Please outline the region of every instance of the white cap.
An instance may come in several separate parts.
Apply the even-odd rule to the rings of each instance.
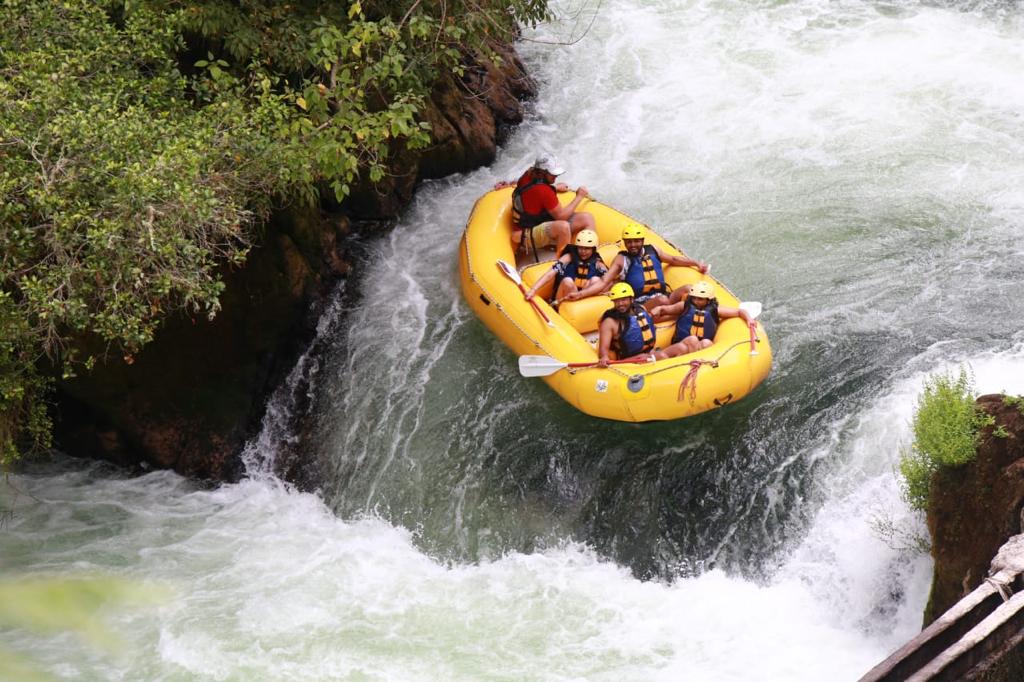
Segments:
[[[565,171],[564,168],[555,157],[549,154],[543,154],[545,155],[538,156],[534,164],[534,168],[540,169],[544,170],[554,176],[562,175]]]

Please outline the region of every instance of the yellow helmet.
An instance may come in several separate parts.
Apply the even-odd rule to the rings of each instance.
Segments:
[[[714,294],[715,294],[713,285],[706,281],[699,281],[692,285],[688,295],[692,298],[704,298],[709,299],[714,298]]]
[[[632,286],[624,282],[620,282],[613,285],[607,294],[613,301],[629,297],[634,297],[635,295]]]
[[[575,239],[574,244],[578,246],[589,247],[598,247],[598,236],[596,232],[585,228],[578,233]]]
[[[646,235],[646,231],[644,227],[637,223],[629,223],[623,228],[621,237],[623,240],[632,239],[645,239]]]

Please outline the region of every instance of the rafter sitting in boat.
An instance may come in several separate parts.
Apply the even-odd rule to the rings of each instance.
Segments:
[[[689,287],[684,286],[672,291],[666,283],[663,270],[663,264],[696,268],[702,275],[708,273],[708,264],[685,256],[666,253],[654,245],[645,244],[646,228],[636,223],[629,223],[622,229],[622,240],[625,248],[617,254],[604,278],[606,286],[620,279],[631,286],[637,303],[643,304],[649,311],[656,307],[676,303],[686,295]],[[655,315],[656,321],[660,321]]]
[[[552,266],[526,293],[526,299],[530,300],[535,296],[537,291],[547,284],[553,277],[555,281],[553,302],[556,306],[564,301],[574,301],[601,293],[605,287],[603,276],[609,269],[597,251],[598,235],[594,230],[582,230],[577,235],[572,245],[566,246],[562,253]]]
[[[589,213],[576,211],[579,204],[589,196],[586,188],[581,186],[576,191],[576,195],[570,203],[562,206],[557,195],[570,189],[564,183],[554,184],[557,177],[565,172],[565,168],[548,153],[537,158],[534,164],[514,183],[500,182],[495,185],[495,189],[514,185],[512,204],[512,239],[514,251],[524,253],[532,251],[536,260],[538,250],[552,246],[558,254],[572,241],[574,235],[584,229],[595,229],[594,217]]]
[[[605,311],[601,318],[599,329],[598,356],[597,367],[607,367],[610,360],[608,351],[614,351],[618,359],[628,358],[651,352],[655,348],[656,338],[656,329],[653,317],[643,306],[635,302],[632,289],[627,283],[619,282],[612,286],[608,294],[612,301],[613,307]]]
[[[671,344],[662,350],[655,352],[656,359],[664,359],[695,352],[712,345],[717,329],[722,319],[740,317],[749,325],[753,322],[748,312],[740,308],[718,306],[713,285],[705,281],[698,281],[689,287],[690,291],[685,299],[674,304],[655,307],[651,312],[655,318],[678,315]]]

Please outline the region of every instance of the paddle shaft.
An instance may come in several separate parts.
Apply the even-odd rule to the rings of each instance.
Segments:
[[[569,363],[557,360],[548,356],[525,355],[519,357],[519,368],[522,375],[528,377],[539,377],[548,376],[563,369],[569,368],[576,369],[596,366],[600,363],[596,361]],[[653,361],[650,356],[632,356],[634,357],[609,361],[609,364],[640,364]]]
[[[755,345],[759,340],[756,331],[756,320],[762,312],[762,304],[759,302],[742,302],[739,306],[740,310],[746,313],[750,335],[750,355],[759,355]]]
[[[527,298],[527,290],[524,285],[520,276],[513,266],[506,262],[499,259],[496,264],[499,269],[511,280],[518,286],[524,297],[549,328],[555,326],[543,311],[542,311],[533,298]]]
[[[529,303],[530,307],[534,308],[548,327],[554,327],[555,325],[548,316],[544,312],[534,299],[527,298],[526,293],[526,288],[522,283],[522,279],[519,274],[513,266],[503,260],[499,259],[497,264],[499,269],[504,272],[508,279],[515,283],[522,293],[522,297]]]
[[[553,327],[554,325],[545,313],[541,309],[533,298],[529,298],[528,301],[541,318],[549,327]],[[517,283],[524,296],[525,300],[527,296],[527,289],[521,281]]]
[[[607,364],[644,364],[651,361],[648,359],[637,359],[627,358],[625,359],[609,360]],[[566,363],[566,367],[575,368],[588,367],[595,366],[599,364],[596,360],[592,362]]]

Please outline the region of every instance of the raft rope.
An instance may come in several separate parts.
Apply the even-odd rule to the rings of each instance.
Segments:
[[[685,399],[687,386],[690,388],[690,403],[692,404],[696,401],[697,379],[697,374],[701,366],[705,364],[710,365],[714,368],[718,367],[717,360],[713,361],[705,360],[692,360],[689,362],[690,368],[680,383],[677,398],[680,403]]]
[[[709,365],[713,368],[717,368],[721,360],[729,353],[737,347],[749,345],[749,339],[734,343],[712,360],[699,359],[689,360],[682,360],[640,375],[649,377],[662,372],[672,370],[688,364],[690,368],[680,384],[678,395],[678,400],[682,402],[685,398],[686,391],[689,387],[691,404],[696,401],[697,373],[702,365]],[[607,369],[627,379],[634,375],[621,370],[616,366],[608,366]],[[566,370],[572,374],[593,369],[599,369],[595,366],[590,367],[572,368]]]
[[[554,355],[544,347],[538,339],[537,339],[520,324],[517,321],[502,304],[496,302],[496,307],[515,328],[527,339],[531,341],[538,350],[550,356],[554,357]]]
[[[985,578],[985,581],[992,585],[999,593],[1004,602],[1008,601],[1014,594],[1010,581],[1002,579],[997,576],[992,576]]]

